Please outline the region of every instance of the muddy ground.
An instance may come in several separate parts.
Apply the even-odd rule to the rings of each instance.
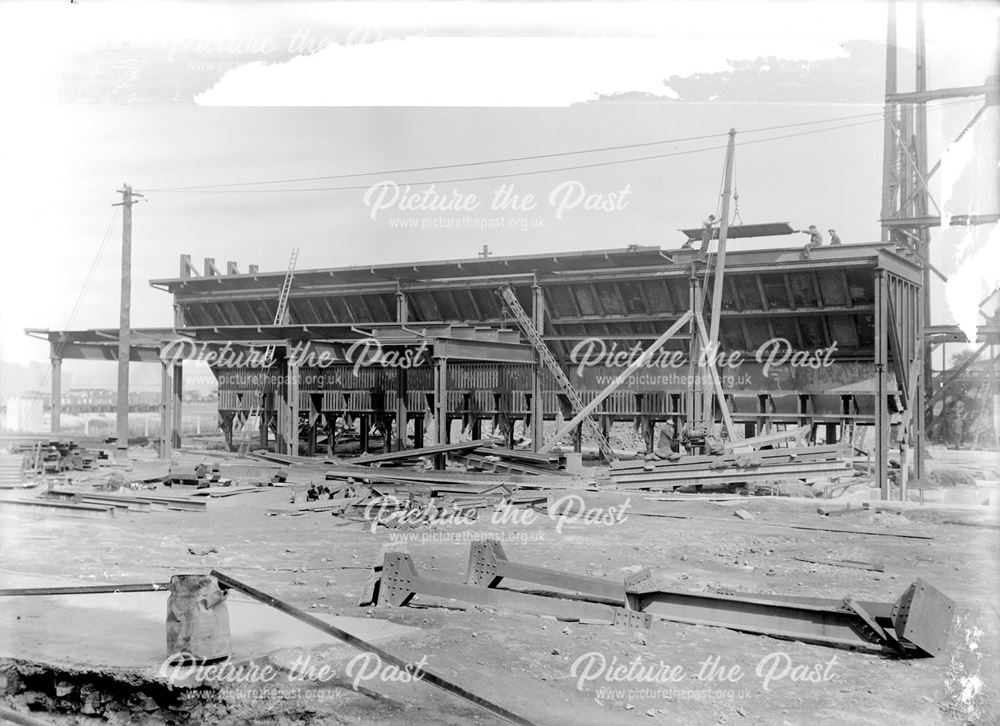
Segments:
[[[386,632],[380,646],[538,724],[991,724],[1000,722],[998,574],[1000,539],[995,507],[988,516],[931,508],[902,515],[857,513],[825,518],[817,512],[817,501],[758,496],[737,502],[652,501],[650,492],[584,493],[587,508],[622,511],[611,523],[559,522],[539,513],[529,522],[493,522],[488,511],[473,523],[405,531],[340,524],[327,513],[268,517],[267,509],[290,509],[288,488],[210,500],[206,513],[154,512],[98,520],[5,515],[2,519],[3,587],[22,586],[28,573],[49,583],[164,582],[173,574],[219,570],[317,615],[384,621],[366,633]],[[272,665],[279,676],[265,685],[239,681],[218,690],[169,688],[157,670],[165,653],[156,593],[109,597],[149,599],[151,616],[84,597],[4,598],[1,617],[4,704],[55,723],[491,724],[504,722],[424,682],[411,682],[386,668],[356,682],[357,652],[316,630],[309,640],[286,640],[280,626],[267,637],[274,648],[264,653],[233,645],[236,661]],[[910,660],[781,640],[723,629],[657,621],[649,631],[576,623],[419,596],[406,608],[369,608],[356,605],[381,546],[404,537],[419,570],[438,578],[464,583],[471,538],[500,539],[510,560],[619,580],[640,567],[651,568],[668,587],[720,593],[739,591],[892,601],[919,576],[959,604],[947,651],[939,657]],[[933,450],[933,467],[948,469],[996,467],[996,454]],[[883,572],[801,562],[793,557],[843,559],[885,564]],[[775,527],[772,523],[929,536],[923,539]],[[964,502],[996,501],[995,482],[955,495]],[[322,678],[295,670],[304,655],[312,666],[329,665]],[[613,665],[630,666],[633,680],[613,680]],[[232,609],[246,603],[246,597],[232,592]],[[733,516],[736,507],[751,513],[752,521]],[[90,637],[76,639],[65,631],[88,630]]]

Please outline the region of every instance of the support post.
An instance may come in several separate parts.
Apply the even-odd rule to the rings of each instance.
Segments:
[[[689,355],[688,380],[692,382],[685,393],[686,423],[690,426],[701,420],[701,407],[702,399],[698,392],[698,386],[696,377],[700,352],[700,342],[694,317],[692,316],[688,328],[689,342],[688,351]],[[689,302],[688,309],[700,314],[700,280],[693,262],[689,278]]]
[[[894,130],[893,126],[898,106],[887,103],[885,110],[883,142],[883,170],[881,219],[888,219],[894,216],[895,176],[895,169],[897,150]],[[885,91],[886,97],[897,92],[896,7],[896,0],[889,0],[888,6],[886,52]],[[890,227],[883,225],[881,238],[884,243],[890,241]]]
[[[424,442],[424,436],[425,418],[423,414],[414,415],[414,448],[423,448]]]
[[[267,451],[269,444],[269,430],[272,414],[268,409],[267,405],[268,397],[265,392],[262,396],[263,401],[258,415],[259,427],[258,431],[259,439],[259,447],[263,450]],[[271,399],[273,404],[276,397],[272,394]]]
[[[735,147],[735,129],[730,128],[724,176],[724,185],[719,234],[719,244],[716,256],[712,295],[712,302],[710,326],[706,346],[706,363],[714,369],[717,353],[725,270],[726,246],[729,222],[730,199],[732,192],[732,178]],[[714,422],[714,409],[712,405],[713,389],[706,386],[704,393],[704,411],[707,423]],[[719,401],[720,407],[726,407],[725,399]]]
[[[170,457],[172,446],[172,417],[171,413],[172,391],[172,366],[167,360],[161,357],[161,383],[160,416],[160,458],[166,459]]]
[[[449,425],[447,405],[448,392],[447,377],[447,358],[441,357],[434,357],[435,377],[434,410],[436,433],[435,444],[448,444],[449,432]],[[435,457],[435,469],[444,469],[446,456],[438,453]]]
[[[887,333],[888,317],[887,312],[888,298],[885,274],[881,268],[875,272],[875,354],[876,390],[875,399],[875,476],[882,500],[889,500],[888,460],[889,414],[887,405],[888,391],[888,344]]]
[[[407,442],[406,438],[408,411],[407,406],[407,393],[408,383],[406,370],[402,368],[397,368],[397,381],[396,400],[395,423],[397,443],[397,450],[401,451],[405,449]],[[400,324],[406,324],[409,319],[409,312],[408,299],[401,287],[397,286],[396,295],[396,321]]]
[[[544,369],[540,354],[536,350],[532,373],[532,394],[531,409],[532,431],[532,450],[538,452],[544,440],[544,407],[542,385],[542,381]],[[536,279],[532,287],[532,323],[540,336],[544,334],[544,300],[542,288]]]
[[[910,402],[913,418],[914,476],[918,480],[923,478],[925,471],[924,461],[925,451],[925,402],[927,398],[927,391],[931,390],[928,382],[931,377],[932,349],[928,336],[924,334],[924,328],[929,322],[927,315],[926,302],[929,298],[929,289],[922,285],[915,292],[917,298],[916,309],[917,321],[916,325],[917,337],[915,356],[923,356],[923,364],[919,369],[920,380],[916,386],[914,400]]]
[[[180,448],[182,444],[183,395],[183,362],[173,363],[172,386],[171,419],[171,430],[170,434],[171,442],[171,448]]]
[[[278,389],[281,394],[277,403],[278,417],[278,433],[275,451],[290,456],[298,455],[298,377],[299,367],[296,362],[287,356],[290,346],[286,344],[286,358],[283,366],[285,381],[278,381]]]
[[[123,228],[122,235],[120,312],[118,351],[118,367],[115,459],[127,459],[128,441],[130,335],[132,210],[133,200],[132,187],[126,183],[120,191],[122,195]]]
[[[370,427],[371,425],[369,417],[366,415],[362,414],[358,416],[359,428],[359,448],[361,453],[364,454],[369,452],[370,444]]]
[[[400,367],[396,369],[397,377],[395,422],[397,450],[401,451],[406,448],[407,440],[407,423],[408,415],[407,400],[408,382],[406,369]]]
[[[61,394],[62,382],[62,358],[54,355],[51,359],[51,432],[55,434],[59,433],[61,428],[62,392]]]

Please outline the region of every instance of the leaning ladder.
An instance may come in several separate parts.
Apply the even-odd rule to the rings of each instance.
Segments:
[[[259,419],[262,426],[266,425],[261,417],[263,410],[263,400],[266,384],[266,371],[272,360],[275,349],[275,345],[268,345],[261,360],[261,367],[263,372],[260,387],[254,399],[252,407],[244,421],[241,440],[238,449],[239,455],[245,455],[249,449],[251,438],[250,433],[252,420]],[[291,253],[287,269],[279,295],[273,325],[282,325],[286,322],[289,297],[299,250],[295,248]]]
[[[524,309],[520,304],[512,288],[508,285],[504,285],[497,291],[516,319],[543,363],[552,374],[557,383],[569,400],[575,413],[583,409],[585,404],[555,359]],[[595,421],[588,415],[582,420],[588,427],[604,457],[611,462],[618,461],[617,457]]]

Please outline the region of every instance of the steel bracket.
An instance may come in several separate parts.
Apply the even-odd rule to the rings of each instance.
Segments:
[[[515,563],[509,561],[500,542],[492,539],[479,542],[475,542],[471,545],[467,580],[468,584],[494,589],[504,578],[553,587],[624,605],[626,601],[624,583],[619,583],[603,578],[578,575],[544,567]]]

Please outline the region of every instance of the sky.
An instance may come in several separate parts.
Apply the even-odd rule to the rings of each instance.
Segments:
[[[124,181],[146,195],[133,211],[133,326],[170,326],[170,299],[147,280],[177,276],[179,254],[190,253],[199,269],[205,256],[278,271],[296,246],[301,268],[475,256],[485,244],[496,255],[648,245],[676,248],[684,239],[677,229],[696,225],[718,206],[727,131],[736,128],[735,175],[741,221],[835,227],[846,243],[877,241],[881,181],[886,5],[880,2],[469,3],[127,2],[80,1],[0,3],[0,63],[17,70],[0,78],[5,110],[0,117],[0,228],[6,256],[0,293],[0,359],[22,364],[48,358],[47,345],[24,336],[26,326],[56,329],[117,326],[121,227],[113,206]],[[997,70],[998,9],[990,3],[926,3],[929,87],[978,85]],[[969,302],[991,283],[989,269],[1000,270],[1000,242],[994,227],[935,231],[932,261],[958,282],[947,291],[936,283],[934,323],[968,319]],[[929,188],[948,213],[997,210],[997,107],[990,109],[957,148]],[[983,102],[974,98],[928,105],[931,164]],[[901,90],[912,89],[913,3],[899,4]],[[767,240],[767,246],[802,245],[798,237]],[[296,183],[250,184],[288,179],[311,179]]]

